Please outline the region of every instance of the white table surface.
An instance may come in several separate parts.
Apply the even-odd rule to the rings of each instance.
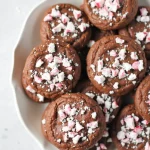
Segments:
[[[0,150],[40,150],[40,149],[36,143],[30,136],[26,131],[20,122],[17,115],[14,104],[14,100],[11,87],[10,84],[10,79],[12,67],[12,59],[13,49],[16,43],[18,38],[24,21],[28,15],[31,10],[40,2],[43,0],[0,0],[0,69],[0,122]]]

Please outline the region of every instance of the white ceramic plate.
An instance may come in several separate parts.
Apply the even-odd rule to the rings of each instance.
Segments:
[[[43,150],[56,150],[56,148],[46,141],[41,132],[40,126],[41,118],[43,112],[47,104],[38,104],[30,100],[25,94],[22,87],[21,82],[21,76],[25,61],[28,55],[34,46],[39,45],[40,43],[40,37],[39,33],[40,29],[40,22],[42,18],[43,14],[47,8],[54,4],[61,3],[69,3],[73,4],[77,6],[81,6],[82,0],[49,0],[41,3],[36,7],[31,12],[24,25],[20,37],[14,50],[13,65],[12,80],[12,84],[15,98],[15,102],[17,110],[19,117],[25,128],[36,141]],[[150,0],[139,0],[140,5],[150,6]]]

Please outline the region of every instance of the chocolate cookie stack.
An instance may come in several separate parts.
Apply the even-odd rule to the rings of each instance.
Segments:
[[[150,150],[150,81],[149,68],[150,48],[150,7],[138,7],[138,0],[84,0],[83,5],[79,8],[70,4],[57,4],[49,8],[45,13],[41,22],[41,28],[40,33],[42,44],[33,48],[26,61],[22,76],[22,84],[25,91],[30,99],[40,104],[47,102],[50,103],[43,114],[41,126],[43,134],[47,140],[61,150],[101,150],[112,149],[111,146],[114,142],[118,150]],[[135,104],[127,105],[124,97],[131,94]]]

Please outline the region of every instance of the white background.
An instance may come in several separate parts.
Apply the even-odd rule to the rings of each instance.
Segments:
[[[10,79],[12,67],[12,58],[14,47],[18,38],[23,24],[30,11],[40,2],[43,0],[0,0],[0,150],[40,150],[40,149],[36,143],[25,130],[19,120],[15,109],[13,96],[12,91],[10,84]]]

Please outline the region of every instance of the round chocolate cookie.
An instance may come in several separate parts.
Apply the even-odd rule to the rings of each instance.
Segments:
[[[106,123],[110,123],[116,116],[119,110],[121,104],[121,100],[120,97],[113,97],[107,94],[102,93],[97,90],[93,85],[88,85],[90,86],[85,87],[82,92],[83,93],[96,101],[99,105],[104,114]]]
[[[97,142],[93,148],[89,149],[90,150],[105,150],[109,149],[112,143],[112,137],[111,139],[110,135],[109,131],[110,133],[110,129],[111,128],[107,127],[103,135],[101,140]]]
[[[43,20],[42,20],[40,33],[41,37],[41,40],[45,42],[46,41],[50,39],[58,39],[59,41],[63,41],[62,40],[71,45],[77,50],[81,49],[82,48],[86,45],[89,40],[91,36],[91,30],[88,18],[87,17],[82,11],[75,6],[68,4],[58,4],[49,8],[46,12]]]
[[[42,119],[42,129],[43,133],[47,140],[51,142],[53,144],[58,148],[62,150],[85,150],[90,148],[96,144],[101,138],[104,132],[106,126],[105,119],[102,112],[97,103],[87,96],[83,94],[67,94],[62,96],[55,101],[50,104],[49,104],[44,113]]]
[[[112,130],[113,134],[112,135],[113,142],[114,142],[118,150],[149,150],[150,148],[150,138],[149,140],[150,134],[150,125],[147,121],[142,119],[136,111],[134,105],[128,105],[122,110],[114,126],[114,130]]]
[[[144,76],[146,71],[147,63],[145,57],[145,55],[141,48],[139,44],[138,44],[133,40],[127,37],[116,35],[112,36],[108,36],[103,38],[95,43],[91,48],[88,54],[87,59],[87,71],[89,78],[94,86],[102,93],[110,94],[112,95],[119,96],[124,95],[133,90],[136,85]]]
[[[113,30],[125,27],[127,25],[133,20],[137,12],[138,8],[138,1],[136,0],[98,0],[84,0],[84,5],[83,5],[85,13],[86,13],[89,19],[92,23],[93,25],[102,30]]]
[[[135,106],[137,110],[142,117],[149,122],[150,122],[150,75],[148,75],[140,84],[136,91],[135,97],[134,100]]]
[[[22,80],[23,86],[28,96],[33,100],[37,102],[44,102],[53,100],[57,98],[63,94],[70,91],[77,83],[80,77],[81,67],[80,60],[75,50],[68,44],[67,44],[53,40],[52,40],[44,44],[34,48],[31,52],[26,61],[25,66],[23,71]]]
[[[145,7],[145,6],[143,7],[139,7],[139,8],[136,18],[126,27],[120,30],[119,29],[119,34],[122,35],[124,35],[130,37],[134,39],[140,44],[141,44],[142,47],[146,54],[146,56],[149,60],[150,58],[150,7]]]

